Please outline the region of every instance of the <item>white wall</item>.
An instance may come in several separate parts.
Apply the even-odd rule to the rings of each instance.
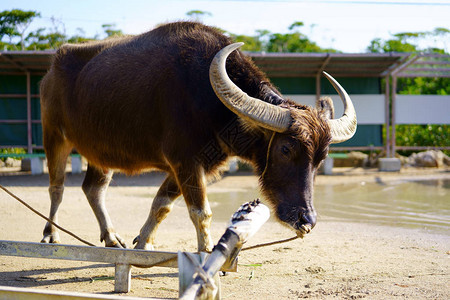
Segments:
[[[385,124],[385,96],[382,94],[353,94],[350,95],[356,111],[358,124]],[[315,95],[291,95],[284,95],[284,96],[298,103],[315,107]],[[335,109],[335,118],[340,117],[343,113],[343,105],[338,95],[332,95],[332,97]]]
[[[396,103],[395,108],[396,116],[395,116],[397,124],[450,124],[450,96],[430,95],[396,95]]]

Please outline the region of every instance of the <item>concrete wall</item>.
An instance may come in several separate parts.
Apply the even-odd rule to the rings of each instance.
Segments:
[[[396,123],[399,124],[450,124],[450,96],[430,95],[396,95],[395,115]]]
[[[385,123],[385,96],[378,94],[353,94],[350,95],[356,111],[359,125],[379,125]],[[315,107],[315,95],[294,95],[283,95],[287,98],[289,98],[298,103],[312,106]],[[330,96],[333,100],[335,111],[335,117],[341,116],[344,110],[342,102],[338,95],[322,95],[325,96]]]

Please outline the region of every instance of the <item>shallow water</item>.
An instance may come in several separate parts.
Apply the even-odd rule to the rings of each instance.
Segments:
[[[374,183],[361,183],[337,185],[319,185],[315,187],[315,206],[318,213],[318,221],[338,221],[359,222],[400,227],[416,228],[438,233],[450,234],[450,180],[441,180],[380,182]],[[248,190],[240,192],[218,193],[209,194],[208,198],[214,211],[214,220],[227,221],[230,215],[244,202],[261,196],[257,190]]]

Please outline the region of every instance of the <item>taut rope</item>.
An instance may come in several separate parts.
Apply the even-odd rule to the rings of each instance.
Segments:
[[[83,243],[90,246],[95,246],[95,245],[81,238],[69,231],[63,228],[36,210],[24,201],[11,192],[7,189],[1,185],[0,184],[0,188],[4,190],[5,192],[18,201],[33,212],[53,225],[57,228],[73,237]]]
[[[36,210],[24,201],[17,196],[1,185],[0,184],[0,188],[4,190],[5,192],[18,201],[33,212],[53,225],[57,228],[73,237],[83,243],[89,246],[93,246],[95,247],[97,246],[79,237],[75,234],[65,229],[54,222]],[[252,246],[247,247],[242,249],[241,251],[251,250],[254,249],[272,245],[288,242],[294,240],[298,238],[298,236],[295,236],[290,238],[266,243],[259,244]],[[160,261],[158,264],[161,263]]]

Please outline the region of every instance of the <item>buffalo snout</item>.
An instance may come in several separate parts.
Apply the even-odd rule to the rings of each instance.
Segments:
[[[299,213],[298,220],[294,225],[294,229],[296,229],[297,234],[299,237],[303,237],[306,233],[307,234],[315,227],[317,219],[317,214],[313,211],[305,211],[307,212],[303,212]]]
[[[290,205],[279,205],[276,210],[278,219],[296,231],[296,234],[300,237],[302,237],[310,232],[315,226],[317,221],[317,215],[314,208],[310,208],[294,207]]]

